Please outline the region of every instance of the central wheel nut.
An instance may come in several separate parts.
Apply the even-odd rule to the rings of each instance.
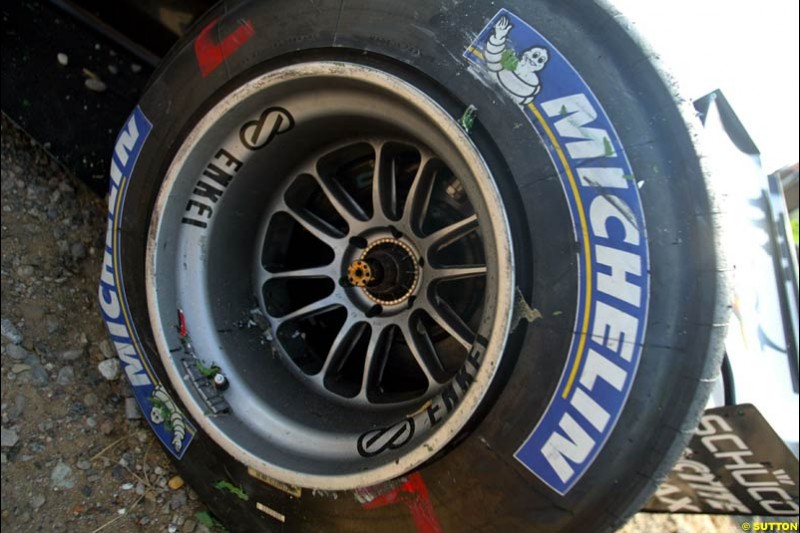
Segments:
[[[373,276],[372,269],[367,261],[360,260],[356,260],[348,267],[348,278],[352,286],[364,287],[373,280]]]
[[[383,238],[375,241],[366,248],[359,259],[353,262],[348,269],[348,277],[353,285],[359,286],[371,300],[383,306],[396,305],[404,302],[410,298],[417,286],[419,279],[419,272],[418,261],[414,252],[408,245],[399,240],[388,238]]]

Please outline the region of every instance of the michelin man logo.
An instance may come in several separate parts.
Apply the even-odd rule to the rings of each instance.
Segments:
[[[183,441],[186,434],[186,426],[182,416],[176,407],[174,402],[162,386],[156,386],[149,400],[152,405],[149,415],[151,420],[154,424],[163,424],[165,430],[172,432],[172,444],[175,451],[180,452],[183,446]]]
[[[509,45],[508,35],[513,27],[507,16],[502,16],[495,24],[492,32],[485,45],[484,57],[488,70],[494,73],[502,87],[517,100],[520,105],[526,105],[533,101],[534,97],[541,91],[542,85],[538,74],[546,65],[549,59],[549,54],[547,49],[541,46],[535,46],[523,51],[519,57]]]

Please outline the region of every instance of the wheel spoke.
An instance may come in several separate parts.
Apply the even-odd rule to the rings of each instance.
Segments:
[[[389,351],[394,341],[398,327],[387,327],[385,335],[387,337],[384,341],[377,363],[377,367],[375,371],[375,376],[374,383],[379,384],[382,382],[385,369],[388,362],[389,355]]]
[[[362,208],[342,186],[339,182],[333,179],[314,173],[313,175],[323,192],[341,217],[347,221],[348,225],[352,226],[359,221],[365,221],[369,218]]]
[[[486,275],[487,269],[486,265],[472,265],[468,266],[453,266],[438,268],[430,268],[429,279],[432,281],[448,281],[482,276]]]
[[[282,325],[290,321],[300,318],[305,318],[323,313],[342,304],[333,294],[302,307],[281,317],[272,317],[275,322],[274,327],[275,331]]]
[[[263,286],[267,281],[281,279],[321,278],[325,277],[337,280],[337,274],[333,264],[279,272],[271,272],[262,268],[259,273],[260,277],[259,282],[259,287]]]
[[[417,332],[415,325],[410,324],[410,320],[403,324],[401,331],[412,355],[416,362],[428,381],[429,387],[439,382],[435,376],[440,375],[444,375],[445,370],[440,361],[430,338],[426,332]],[[421,325],[421,323],[417,318],[416,323]]]
[[[387,220],[393,220],[397,215],[397,202],[396,161],[393,157],[388,159],[389,169],[384,168],[384,153],[383,146],[375,146],[375,163],[374,167],[372,192],[373,210],[374,216],[380,215]]]
[[[361,385],[359,395],[363,397],[367,394],[368,387],[375,373],[375,366],[380,363],[381,358],[385,360],[390,344],[386,342],[385,335],[387,328],[378,326],[373,323],[367,348]]]
[[[452,308],[442,299],[434,295],[433,298],[436,301],[431,301],[424,309],[436,323],[457,341],[468,350],[471,348],[474,341],[475,335],[470,328]]]
[[[331,225],[327,222],[310,211],[306,209],[298,211],[286,206],[286,212],[292,216],[301,226],[318,239],[324,243],[328,243],[328,241],[341,239],[345,237],[340,230]]]
[[[440,229],[428,236],[424,240],[424,247],[429,250],[429,254],[440,250],[475,231],[479,227],[477,215],[473,214],[455,223]]]
[[[422,226],[428,211],[429,206],[435,180],[435,170],[432,164],[433,160],[428,158],[423,154],[416,174],[409,190],[408,196],[404,207],[403,220],[417,235],[422,235]]]
[[[326,376],[333,366],[333,373],[340,372],[356,344],[360,336],[367,324],[363,322],[359,323],[349,318],[343,324],[329,349],[319,375]],[[359,331],[352,332],[357,327]]]

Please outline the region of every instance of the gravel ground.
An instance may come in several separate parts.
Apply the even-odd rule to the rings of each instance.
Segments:
[[[106,218],[104,202],[82,184],[66,175],[50,157],[3,116],[2,121],[2,278],[2,527],[4,531],[91,532],[101,529],[118,533],[140,531],[207,531],[194,514],[203,510],[194,492],[184,486],[173,491],[168,484],[176,474],[138,410],[105,333],[97,303],[97,280],[100,270]]]
[[[113,531],[117,532],[208,532],[202,521],[204,510],[193,491],[183,485],[140,414],[105,334],[95,296],[101,261],[106,219],[104,201],[68,175],[42,150],[3,115],[2,122],[2,278],[2,528],[9,531],[78,532]],[[638,514],[624,529],[624,533],[742,531],[736,522],[725,517]]]

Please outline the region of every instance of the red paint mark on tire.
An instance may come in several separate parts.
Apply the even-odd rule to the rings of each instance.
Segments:
[[[213,42],[212,33],[220,19],[215,19],[202,30],[195,41],[194,47],[199,67],[204,78],[210,74],[232,54],[255,34],[255,30],[251,20],[240,20],[238,27],[218,43]]]
[[[403,483],[389,492],[377,497],[371,501],[362,505],[364,509],[373,509],[398,503],[405,504],[409,511],[419,533],[442,533],[442,528],[437,518],[426,486],[420,474],[416,472],[407,477]]]
[[[186,337],[188,334],[185,319],[184,313],[182,309],[178,309],[179,327],[179,334],[182,339]]]

